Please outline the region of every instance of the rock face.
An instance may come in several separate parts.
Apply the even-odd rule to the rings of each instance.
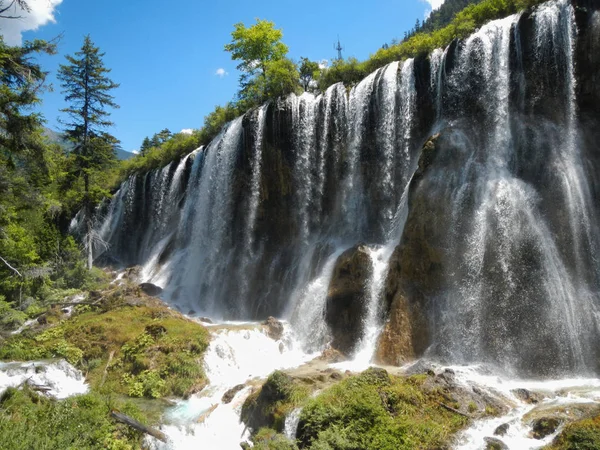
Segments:
[[[151,283],[141,283],[139,286],[145,294],[156,297],[157,296],[161,295],[163,291],[163,289]]]
[[[379,340],[376,356],[377,363],[397,365],[420,356],[429,344],[430,338],[426,315],[427,311],[425,299],[427,294],[433,294],[439,290],[441,275],[441,257],[443,242],[434,225],[434,219],[443,217],[447,206],[442,202],[429,202],[421,197],[420,182],[435,159],[440,138],[439,134],[429,138],[423,147],[418,167],[410,187],[409,206],[410,210],[404,230],[403,238],[391,257],[385,292],[385,304],[388,309],[388,319]]]
[[[268,336],[272,339],[277,341],[281,339],[284,331],[284,327],[282,323],[278,320],[273,317],[269,317],[266,321],[263,322],[263,327],[264,325]]]
[[[491,437],[486,437],[485,439],[484,437],[485,446],[485,450],[509,450],[509,448],[504,442],[497,438]]]
[[[363,323],[363,319],[366,315],[366,298],[368,291],[367,281],[370,277],[372,269],[371,259],[368,253],[368,248],[362,245],[358,245],[341,254],[336,263],[332,279],[329,286],[326,304],[325,320],[329,327],[332,337],[331,347],[346,355],[350,355],[353,351],[361,336]]]

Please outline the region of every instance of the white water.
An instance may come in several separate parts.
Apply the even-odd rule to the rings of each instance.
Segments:
[[[563,427],[558,428],[556,432],[541,440],[530,437],[531,425],[522,420],[526,414],[537,408],[546,408],[554,406],[565,407],[591,403],[596,404],[600,407],[600,379],[568,379],[543,381],[508,379],[493,375],[484,374],[482,368],[477,366],[458,366],[450,368],[455,371],[457,381],[470,388],[476,386],[493,397],[506,399],[516,405],[505,415],[500,417],[480,420],[475,421],[470,428],[459,434],[455,450],[481,450],[484,446],[484,437],[494,437],[501,440],[512,450],[530,450],[539,449],[550,443]],[[518,389],[525,389],[531,392],[543,394],[546,398],[536,405],[527,404],[515,396],[512,391]],[[506,436],[494,436],[495,429],[502,424],[510,424]]]
[[[343,370],[348,370],[356,372],[366,370],[371,364],[376,349],[377,341],[382,329],[381,311],[382,295],[384,289],[388,271],[389,264],[389,260],[396,246],[396,241],[392,244],[376,248],[369,248],[368,252],[371,259],[372,267],[372,273],[368,285],[369,286],[367,311],[367,315],[364,321],[363,336],[357,346],[357,350],[351,361],[336,364],[335,366]]]
[[[70,364],[63,360],[57,360],[55,361],[35,361],[22,363],[18,362],[0,363],[0,394],[10,387],[17,387],[26,382],[36,385],[50,388],[47,394],[59,399],[63,399],[75,395],[84,394],[89,390],[82,373]]]
[[[236,394],[231,403],[222,405],[221,398],[225,392],[236,385],[245,383],[250,380],[265,378],[275,370],[294,368],[307,362],[315,357],[303,352],[300,345],[292,336],[288,325],[284,323],[284,333],[281,340],[276,341],[268,337],[259,324],[248,323],[233,325],[219,325],[209,328],[213,335],[204,362],[209,384],[201,393],[179,402],[177,406],[167,413],[166,420],[167,424],[160,428],[167,434],[169,441],[166,445],[153,439],[149,440],[153,448],[163,450],[170,449],[198,449],[240,450],[240,442],[250,437],[239,416],[242,405],[252,388],[246,387]]]
[[[294,301],[294,308],[292,312],[290,321],[293,327],[294,332],[300,342],[302,342],[306,351],[311,352],[322,350],[328,339],[328,328],[324,320],[327,295],[329,286],[338,257],[343,253],[344,249],[340,248],[329,257],[320,274],[298,293],[297,297]]]

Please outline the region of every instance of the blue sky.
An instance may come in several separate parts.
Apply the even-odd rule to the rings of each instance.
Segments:
[[[114,94],[121,108],[111,114],[115,125],[111,131],[122,143],[124,150],[131,151],[138,148],[143,138],[168,127],[173,132],[202,126],[203,118],[218,104],[223,104],[232,99],[237,89],[238,75],[228,53],[223,50],[235,23],[242,22],[248,25],[258,18],[274,21],[284,34],[283,40],[290,48],[289,56],[297,61],[302,55],[315,60],[330,59],[335,55],[333,44],[339,34],[345,57],[352,56],[363,59],[393,38],[399,38],[433,7],[439,6],[444,0],[372,0],[368,2],[353,0],[306,0],[302,2],[283,0],[246,0],[212,1],[182,0],[175,2],[152,0],[106,0],[101,2],[86,0],[30,0],[34,8],[34,14],[15,23],[0,22],[0,31],[8,42],[15,44],[22,30],[39,27],[22,33],[24,39],[51,39],[62,33],[57,56],[41,58],[44,68],[51,72],[50,79],[55,91],[44,94],[41,108],[50,128],[61,129],[57,120],[59,109],[65,107],[55,75],[66,54],[72,54],[80,48],[85,34],[90,34],[93,40],[106,54],[104,59],[106,66],[112,69],[111,78],[122,85]]]

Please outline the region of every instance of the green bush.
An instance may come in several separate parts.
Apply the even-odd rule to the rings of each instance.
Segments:
[[[418,448],[445,448],[454,434],[466,425],[468,419],[449,412],[440,407],[435,397],[421,388],[422,379],[391,377],[382,369],[370,369],[360,375],[349,378],[335,385],[311,401],[303,408],[300,418],[298,435],[301,448],[350,450],[355,449],[407,450]]]
[[[117,449],[122,450],[140,448],[143,436],[124,425],[118,424],[110,418],[110,409],[119,409],[141,421],[145,421],[137,407],[127,403],[116,404],[101,398],[95,394],[89,394],[58,401],[43,397],[26,388],[22,389],[9,388],[0,398],[0,449],[20,450],[41,449]]]

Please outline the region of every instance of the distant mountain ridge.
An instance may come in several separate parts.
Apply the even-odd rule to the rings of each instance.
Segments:
[[[65,150],[70,151],[73,149],[73,144],[66,139],[65,140],[64,134],[51,129],[44,126],[44,130],[43,134],[52,142],[61,145]],[[133,158],[135,154],[128,152],[117,146],[115,149],[115,153],[118,160],[127,160]]]

